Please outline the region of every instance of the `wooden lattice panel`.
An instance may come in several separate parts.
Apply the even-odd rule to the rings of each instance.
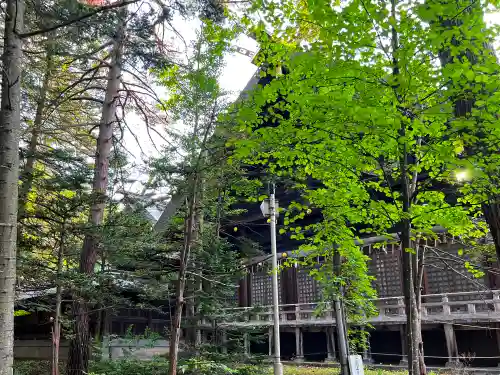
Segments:
[[[427,258],[425,271],[426,275],[426,294],[436,294],[475,291],[488,289],[484,278],[476,279],[465,269],[464,265],[456,261],[450,259],[457,259],[458,252],[458,248],[446,248],[445,246],[440,247],[450,254],[449,260],[444,252],[439,253],[442,259]],[[477,295],[466,295],[464,296],[450,296],[450,301],[465,301],[473,299],[477,299]]]
[[[254,274],[252,278],[252,306],[264,306],[272,304],[272,276],[269,272],[261,271]],[[278,291],[279,303],[282,303],[281,288],[280,289],[281,281],[281,276],[278,272]]]
[[[268,278],[266,274],[262,272],[254,274],[252,278],[252,306],[263,306],[268,304],[267,297],[268,293],[268,289],[270,289],[270,285],[268,285]]]
[[[317,302],[319,298],[317,287],[317,282],[309,275],[309,271],[306,269],[298,269],[297,275],[298,289],[298,293],[299,303],[308,303]]]
[[[378,250],[374,251],[371,255],[371,260],[369,263],[369,274],[375,277],[374,286],[380,298],[402,296],[401,264],[400,261],[400,252],[397,248],[393,249],[391,248],[386,251]]]

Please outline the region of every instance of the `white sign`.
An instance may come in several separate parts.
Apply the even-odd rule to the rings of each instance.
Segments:
[[[266,199],[261,203],[260,208],[262,213],[264,217],[269,217],[270,215],[270,204],[269,199]],[[275,200],[275,216],[278,217],[279,217],[279,204],[277,200]]]
[[[264,217],[268,217],[270,214],[269,201],[270,200],[266,199],[261,203],[260,208],[262,213]]]
[[[361,355],[350,355],[349,358],[349,363],[350,371],[351,375],[364,375],[364,371],[362,358]]]

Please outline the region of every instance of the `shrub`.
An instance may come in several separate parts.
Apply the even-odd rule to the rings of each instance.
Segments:
[[[225,364],[219,363],[212,361],[203,360],[203,359],[192,358],[185,361],[179,365],[178,370],[179,373],[187,375],[237,375],[238,371],[229,367]]]
[[[144,361],[136,359],[121,359],[117,360],[97,361],[92,363],[90,367],[90,373],[93,375],[163,375],[168,374],[168,362],[162,359],[156,359]]]
[[[272,375],[272,370],[271,368],[267,366],[245,365],[244,366],[238,367],[237,368],[237,374],[240,375]]]
[[[14,364],[14,375],[46,375],[51,373],[51,365],[50,361],[44,361],[24,360],[18,361],[16,360]],[[61,369],[61,373],[63,373],[63,369]]]
[[[143,361],[135,359],[127,359],[93,362],[90,369],[90,375],[168,375],[168,361],[160,357],[149,361]],[[231,367],[223,363],[199,358],[193,358],[179,362],[178,369],[179,375],[272,375],[272,369],[268,366],[243,365]],[[41,374],[30,374],[19,374],[22,375],[43,375]]]

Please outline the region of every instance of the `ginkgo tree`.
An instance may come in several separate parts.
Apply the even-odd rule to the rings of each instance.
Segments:
[[[272,76],[269,84],[257,87],[247,101],[240,106],[236,118],[238,132],[231,143],[235,149],[234,157],[249,163],[266,165],[272,175],[294,177],[308,204],[295,204],[287,211],[289,230],[296,232],[295,236],[307,242],[302,247],[316,257],[320,254],[329,259],[337,252],[350,262],[358,264],[334,279],[338,285],[366,285],[365,259],[357,245],[367,235],[387,235],[387,243],[397,234],[401,242],[407,331],[408,370],[411,375],[426,373],[420,319],[420,297],[425,251],[418,243],[421,237],[433,237],[435,226],[444,227],[448,232],[471,240],[484,234],[485,224],[473,218],[481,207],[481,199],[467,191],[467,187],[457,183],[456,174],[467,165],[481,175],[486,173],[476,154],[467,152],[467,148],[479,141],[476,128],[482,113],[474,111],[475,117],[455,116],[454,105],[457,97],[462,96],[479,80],[487,85],[493,79],[485,65],[473,67],[471,61],[458,58],[478,46],[471,43],[494,37],[494,29],[466,27],[470,23],[437,24],[426,18],[430,14],[445,15],[450,19],[467,11],[468,4],[439,2],[415,3],[398,1],[352,0],[335,4],[328,2],[301,2],[283,0],[278,2],[256,1],[244,21],[261,40],[261,74]],[[304,216],[311,206],[322,209],[322,221],[303,228],[293,225],[296,219]],[[446,49],[456,58],[442,70],[439,52]],[[332,267],[323,267],[318,273],[320,278],[327,279]],[[495,134],[496,117],[488,116],[489,129]],[[311,178],[319,182],[320,187],[312,189],[307,182]],[[487,94],[475,89],[476,99]],[[257,12],[265,22],[254,22]],[[499,106],[492,102],[489,113]],[[273,30],[270,36],[264,25]]]

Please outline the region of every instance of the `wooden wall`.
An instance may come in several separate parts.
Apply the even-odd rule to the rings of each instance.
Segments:
[[[446,262],[447,254],[452,258],[457,259],[460,250],[463,246],[448,239],[431,244],[440,248],[440,260],[431,251],[426,250],[427,257],[424,275],[423,294],[434,294],[484,290],[496,286],[490,285],[488,277],[476,279],[465,270],[463,263],[451,262]],[[403,296],[403,277],[401,259],[401,250],[398,244],[378,248],[371,246],[364,246],[363,250],[371,259],[368,265],[369,274],[375,277],[373,285],[377,292],[379,298]],[[309,270],[299,266],[295,268],[283,268],[279,274],[279,280],[280,304],[311,303],[319,301],[321,297],[320,285],[309,275]],[[249,267],[249,272],[240,285],[238,292],[239,306],[260,306],[272,304],[271,281],[271,274],[268,262]]]

